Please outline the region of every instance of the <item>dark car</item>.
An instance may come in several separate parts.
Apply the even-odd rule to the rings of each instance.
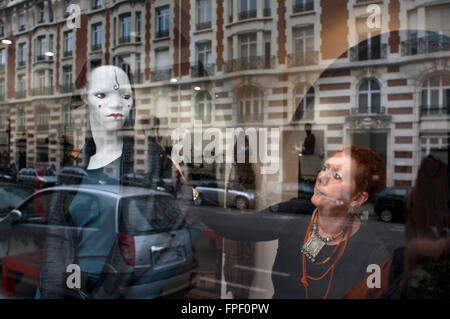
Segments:
[[[18,172],[17,177],[17,181],[18,183],[27,187],[32,187],[38,189],[46,187],[50,187],[56,185],[57,178],[51,171],[40,168],[23,168]]]
[[[0,221],[0,252],[6,252],[0,258],[20,256],[27,254],[42,255],[46,238],[50,233],[58,238],[69,235],[79,239],[77,263],[83,271],[95,278],[101,277],[114,282],[113,297],[122,298],[154,298],[184,290],[190,286],[194,271],[198,265],[193,253],[193,239],[201,233],[201,227],[187,223],[186,209],[170,194],[149,189],[126,186],[117,187],[108,185],[90,185],[81,187],[76,186],[58,186],[41,190],[37,192]],[[63,227],[51,224],[48,214],[55,201],[60,201],[58,213],[68,216],[76,226]],[[103,256],[104,262],[100,263],[98,256]],[[35,260],[40,266],[41,260]]]
[[[377,195],[376,200],[374,207],[374,211],[379,217],[381,221],[388,222],[395,221],[402,222],[405,220],[404,199],[407,194],[411,191],[411,187],[388,187],[383,190]]]
[[[29,196],[33,193],[33,189],[13,184],[0,184],[0,217],[4,216],[8,213],[13,209],[18,206]]]

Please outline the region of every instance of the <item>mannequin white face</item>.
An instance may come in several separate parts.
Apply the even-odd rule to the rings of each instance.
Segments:
[[[132,92],[130,82],[125,72],[121,69],[115,66],[108,65],[99,67],[93,70],[89,76],[88,82],[88,86],[86,94],[86,101],[89,107],[91,129],[95,130],[112,131],[121,129],[129,115],[132,106],[133,100]]]

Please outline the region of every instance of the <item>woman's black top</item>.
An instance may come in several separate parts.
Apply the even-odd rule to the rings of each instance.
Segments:
[[[308,226],[315,207],[308,201],[292,200],[260,212],[244,213],[234,213],[230,211],[209,211],[202,213],[202,218],[205,223],[216,232],[226,238],[245,241],[265,241],[279,239],[279,244],[275,261],[272,270],[272,280],[274,288],[273,298],[306,298],[305,289],[301,281],[302,275],[302,256],[301,251]],[[365,223],[361,223],[359,230],[349,238],[347,246],[341,258],[336,264],[329,292],[327,298],[340,298],[368,275],[367,266],[371,264],[380,264],[389,258],[387,251]],[[326,293],[331,275],[331,271],[321,280],[315,281],[308,278],[308,298],[323,298]],[[321,277],[336,258],[343,244],[343,241],[329,262],[322,265],[315,265],[306,260],[307,275],[313,277]],[[336,246],[327,244],[317,256],[316,261],[320,262],[331,255]]]

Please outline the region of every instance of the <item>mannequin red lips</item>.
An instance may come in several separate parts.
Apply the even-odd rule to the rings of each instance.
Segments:
[[[107,116],[108,117],[112,117],[116,120],[121,117],[123,117],[123,114],[119,113],[112,113]]]

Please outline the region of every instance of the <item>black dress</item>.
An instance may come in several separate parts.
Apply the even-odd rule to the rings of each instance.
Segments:
[[[247,241],[265,241],[279,239],[279,244],[274,264],[272,270],[272,280],[274,288],[273,298],[294,299],[306,298],[305,289],[301,281],[302,275],[302,256],[301,251],[308,226],[315,207],[308,201],[292,200],[260,212],[239,214],[228,211],[209,211],[202,214],[202,220],[216,232],[226,238]],[[381,243],[366,224],[362,223],[360,229],[349,239],[346,249],[335,267],[330,290],[327,296],[328,299],[340,298],[368,275],[366,267],[370,264],[380,264],[390,257]],[[325,297],[331,274],[331,270],[322,280],[316,281],[308,279],[308,297],[316,299]],[[337,257],[337,252],[330,261],[323,265],[318,266],[307,261],[306,265],[308,277],[321,277]],[[336,246],[329,245],[324,247],[317,257],[318,262],[330,256]]]

